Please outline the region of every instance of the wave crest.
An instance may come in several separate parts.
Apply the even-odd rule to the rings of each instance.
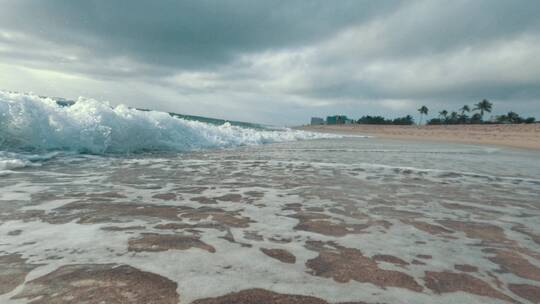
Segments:
[[[286,129],[282,130],[264,130],[232,126],[229,122],[219,126],[197,121],[193,121],[172,117],[168,113],[155,111],[141,111],[122,105],[111,107],[108,103],[90,99],[81,98],[71,106],[62,107],[53,99],[29,94],[9,93],[0,91],[0,150],[24,150],[28,151],[65,150],[96,154],[111,153],[128,153],[150,151],[188,151],[200,149],[271,143],[276,142],[335,137],[331,135]]]

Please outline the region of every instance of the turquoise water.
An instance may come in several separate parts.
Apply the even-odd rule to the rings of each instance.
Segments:
[[[177,151],[182,152],[198,150],[261,144],[319,138],[327,138],[335,136],[292,130],[284,128],[279,129],[264,127],[260,125],[238,122],[231,122],[209,118],[190,116],[154,111],[145,111],[134,109],[121,105],[113,107],[106,103],[91,99],[81,99],[73,103],[63,100],[59,103],[58,99],[45,98],[34,95],[0,92],[0,152],[23,152],[42,153],[56,151],[78,153],[101,154],[114,153],[125,154],[147,152]]]

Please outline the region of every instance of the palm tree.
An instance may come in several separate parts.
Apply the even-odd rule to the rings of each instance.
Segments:
[[[480,102],[476,104],[474,110],[479,110],[480,112],[481,119],[483,120],[484,111],[490,113],[492,109],[492,103],[485,99]]]
[[[447,110],[443,110],[439,112],[439,116],[443,119],[446,120],[447,118],[448,112]]]
[[[471,122],[469,123],[477,124],[482,122],[482,118],[480,114],[478,113],[474,113],[471,117],[469,121]]]
[[[512,111],[509,111],[506,116],[508,121],[511,123],[519,123],[521,120],[520,116],[516,113]]]
[[[457,112],[453,111],[450,115],[450,119],[449,119],[453,125],[454,124],[457,123],[458,119],[459,116]]]
[[[420,114],[420,118],[419,125],[422,123],[422,119],[423,115],[427,115],[429,110],[428,109],[424,104],[423,106],[418,109],[418,110]]]
[[[459,109],[461,111],[461,115],[459,117],[459,122],[462,123],[466,123],[468,119],[468,117],[465,113],[467,112],[468,113],[471,111],[469,106],[467,105],[465,105]]]
[[[461,115],[464,116],[465,114],[465,112],[470,112],[470,107],[468,105],[464,105],[461,109],[460,107]]]

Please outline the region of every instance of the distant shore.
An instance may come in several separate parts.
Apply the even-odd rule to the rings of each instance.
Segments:
[[[357,124],[351,124],[349,125],[326,125],[304,126],[296,128],[303,130],[321,132],[371,135],[383,138],[438,141],[475,144],[498,145],[518,148],[535,149],[540,150],[540,124],[511,124],[469,125],[435,125],[423,126],[379,125]]]

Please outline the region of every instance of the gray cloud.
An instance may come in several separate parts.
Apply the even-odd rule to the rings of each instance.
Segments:
[[[327,1],[265,1],[257,2],[245,0],[227,1],[162,1],[151,3],[144,1],[54,1],[50,2],[21,0],[14,2],[4,2],[4,8],[0,14],[2,27],[40,37],[61,45],[67,45],[91,50],[92,54],[108,57],[125,56],[148,64],[172,66],[182,68],[198,69],[229,62],[240,53],[253,52],[275,48],[289,48],[312,43],[331,35],[341,28],[371,18],[389,8],[398,1],[383,1],[379,3],[359,3],[355,1],[343,1],[337,6]]]
[[[152,3],[143,1],[0,1],[0,72],[9,72],[13,77],[0,77],[0,87],[58,95],[89,95],[138,106],[236,119],[259,120],[269,123],[299,123],[314,115],[345,111],[353,115],[371,114],[400,115],[411,113],[420,103],[435,108],[450,108],[488,98],[495,102],[495,111],[520,110],[540,117],[540,6],[539,1],[338,1],[161,1]]]

